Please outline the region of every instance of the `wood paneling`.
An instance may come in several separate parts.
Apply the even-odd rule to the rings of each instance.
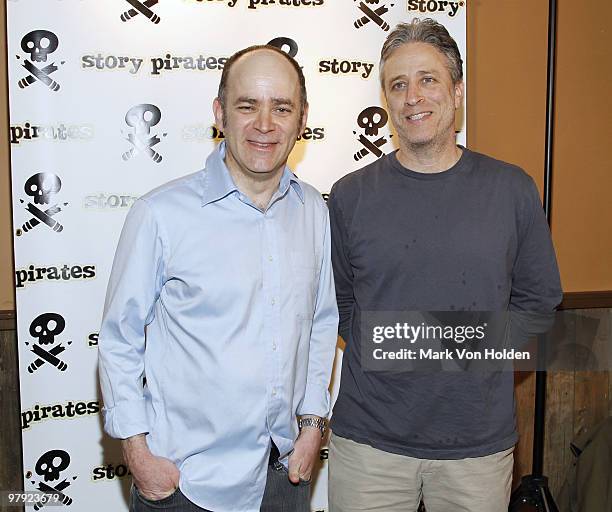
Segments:
[[[560,489],[568,466],[573,459],[568,445],[578,435],[591,429],[609,415],[612,409],[612,401],[610,397],[611,380],[609,371],[601,371],[604,367],[599,371],[549,372],[547,386],[546,427],[544,472],[549,478],[550,489],[555,496]],[[603,346],[609,354],[612,341],[611,331],[612,309],[607,309],[580,310],[572,327],[565,335],[584,341],[588,339],[596,355],[603,357]]]
[[[16,333],[15,329],[3,330],[0,325],[0,461],[0,490],[22,490],[22,449],[20,423],[20,412]],[[15,512],[21,508],[0,506],[0,512]]]
[[[558,27],[555,134],[553,161],[552,230],[565,291],[612,290],[612,216],[610,210],[610,191],[612,187],[612,161],[609,156],[611,138],[612,98],[609,91],[612,78],[612,32],[609,27],[612,16],[612,2],[597,0],[558,0]]]
[[[602,291],[598,292],[574,292],[564,293],[563,300],[559,308],[560,310],[577,309],[604,308],[612,308],[612,291]]]
[[[467,126],[468,146],[472,149],[520,166],[533,177],[541,191],[543,180],[544,145],[546,102],[546,78],[548,2],[528,0],[498,1],[473,0],[468,2],[467,14]],[[520,26],[520,36],[516,31]]]
[[[0,310],[11,309],[15,308],[14,293],[13,269],[12,232],[10,178],[9,156],[10,152],[8,130],[9,123],[8,116],[8,100],[6,40],[6,1],[1,1],[0,6],[0,44],[4,45],[0,50],[0,173],[0,259],[1,263],[0,268]]]
[[[563,481],[568,465],[572,459],[569,447],[574,437],[573,423],[575,394],[575,372],[548,372],[547,376],[546,421],[544,474],[549,477],[549,483],[553,496],[557,495]]]
[[[515,375],[515,394],[517,427],[519,434],[519,441],[515,448],[514,456],[515,462],[513,476],[513,487],[519,486],[521,477],[531,473],[532,466],[533,432],[535,389],[535,372],[517,372]]]

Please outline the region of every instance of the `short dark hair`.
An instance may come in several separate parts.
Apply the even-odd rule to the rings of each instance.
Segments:
[[[302,70],[298,63],[288,54],[275,46],[269,45],[254,45],[238,51],[231,56],[226,62],[223,69],[218,89],[217,97],[224,111],[225,111],[226,91],[227,84],[230,71],[235,62],[247,54],[260,50],[269,50],[283,56],[293,67],[297,73],[300,90],[300,117],[304,113],[307,102],[307,96],[305,78]]]
[[[384,92],[384,64],[391,54],[397,49],[405,44],[416,42],[426,43],[432,45],[446,57],[448,62],[447,66],[454,84],[457,83],[463,79],[463,72],[462,67],[463,63],[457,44],[443,25],[430,18],[420,20],[416,18],[410,23],[402,23],[398,24],[385,40],[381,52],[379,68],[380,81]]]

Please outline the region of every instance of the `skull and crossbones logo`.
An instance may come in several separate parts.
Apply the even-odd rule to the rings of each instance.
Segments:
[[[354,24],[355,28],[359,29],[371,21],[372,21],[384,31],[388,31],[390,27],[386,21],[382,19],[382,16],[388,12],[389,8],[384,4],[374,9],[368,6],[367,4],[379,4],[381,0],[365,0],[360,2],[358,7],[364,15],[355,21]],[[390,4],[390,8],[394,6],[394,4]]]
[[[357,118],[357,122],[360,127],[364,129],[365,134],[360,134],[358,140],[364,147],[364,148],[354,154],[354,159],[357,161],[371,153],[380,158],[384,153],[379,148],[389,141],[386,137],[382,136],[373,141],[367,137],[377,137],[381,129],[387,124],[388,118],[388,114],[382,107],[376,106],[370,106],[361,111]],[[355,130],[353,133],[356,134]]]
[[[59,313],[49,312],[37,316],[32,322],[29,329],[30,335],[37,340],[38,344],[32,343],[31,351],[38,357],[28,366],[28,372],[33,373],[47,363],[55,367],[60,371],[65,371],[69,365],[58,357],[67,348],[60,343],[55,346],[56,339],[64,330],[66,325],[65,320]],[[48,349],[42,346],[54,345],[52,348]],[[67,346],[71,345],[72,341],[66,341]],[[27,341],[25,345],[31,345]]]
[[[48,494],[53,494],[57,496],[60,503],[67,506],[71,505],[73,500],[63,491],[72,484],[66,477],[60,482],[51,484],[47,482],[54,482],[60,479],[61,474],[69,467],[71,459],[69,453],[60,449],[53,449],[42,454],[37,461],[35,465],[35,473],[42,478],[38,482],[35,480],[31,480],[32,484],[37,486],[37,489]],[[45,502],[40,501],[34,505],[34,510],[38,511],[45,506]],[[33,476],[32,471],[28,471],[25,476],[29,480]],[[74,476],[70,479],[76,480],[77,476]]]
[[[148,0],[144,1],[136,0],[125,0],[133,7],[121,14],[120,18],[123,22],[127,22],[141,13],[153,23],[158,24],[162,19],[149,8],[157,4],[159,0]]]
[[[126,161],[136,156],[142,152],[148,155],[153,161],[157,163],[161,162],[163,157],[152,147],[160,142],[160,138],[156,135],[151,136],[151,128],[159,123],[161,119],[161,111],[157,106],[150,104],[140,104],[133,107],[126,113],[125,120],[126,124],[133,129],[133,133],[128,134],[127,139],[133,146],[121,156]],[[163,136],[167,136],[164,132]]]
[[[55,174],[47,172],[40,172],[33,175],[25,182],[24,189],[25,193],[32,198],[24,209],[33,216],[22,225],[21,229],[17,229],[16,235],[19,236],[33,229],[39,225],[44,224],[54,231],[60,233],[63,229],[63,225],[53,217],[69,204],[66,202],[62,204],[57,203],[44,210],[35,205],[47,205],[51,203],[55,195],[60,191],[62,184],[60,177]],[[21,204],[25,204],[26,200],[20,199]]]
[[[44,84],[51,90],[55,92],[60,89],[60,85],[49,76],[57,70],[58,66],[54,63],[49,64],[42,68],[37,67],[33,62],[42,63],[46,63],[50,54],[56,51],[59,45],[59,40],[56,34],[47,30],[34,30],[25,35],[22,39],[21,43],[21,47],[24,52],[30,56],[30,60],[26,59],[22,66],[30,73],[27,76],[19,80],[18,84],[21,89],[25,88],[33,84],[38,81]],[[18,55],[16,59],[21,59]],[[64,64],[63,60],[60,64]]]

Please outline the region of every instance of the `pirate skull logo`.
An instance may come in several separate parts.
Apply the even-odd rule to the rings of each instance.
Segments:
[[[55,337],[62,333],[65,327],[65,321],[63,317],[56,313],[43,313],[34,319],[30,326],[29,331],[31,336],[38,339],[38,343],[42,345],[53,344],[55,341]]]
[[[28,367],[28,372],[32,374],[47,363],[63,373],[68,367],[68,363],[61,359],[61,355],[73,341],[65,341],[66,346],[61,342],[56,344],[56,338],[64,331],[66,324],[65,320],[59,313],[49,312],[38,315],[31,323],[29,330],[30,335],[38,341],[38,344],[27,342],[25,344],[30,347],[31,352],[37,357]],[[42,347],[48,345],[55,345],[50,348]]]
[[[24,52],[29,55],[30,59],[25,58],[22,67],[29,73],[19,80],[18,85],[22,90],[38,82],[47,86],[50,90],[55,92],[60,89],[60,84],[50,76],[58,70],[58,65],[54,62],[50,63],[43,67],[37,67],[36,63],[46,63],[50,54],[56,51],[59,45],[59,40],[57,35],[50,31],[46,30],[35,30],[26,34],[21,41],[21,47]],[[16,55],[17,59],[21,59],[20,55]],[[65,63],[61,60],[60,65]]]
[[[157,135],[151,135],[151,128],[159,123],[161,119],[161,111],[157,106],[150,104],[139,104],[129,109],[125,116],[125,121],[127,125],[133,128],[134,132],[127,135],[127,139],[133,146],[121,156],[126,161],[142,152],[148,155],[154,162],[159,163],[164,158],[152,148],[161,141]]]
[[[378,136],[380,129],[386,125],[388,120],[388,114],[384,108],[377,106],[369,106],[361,111],[357,117],[357,122],[360,127],[364,129],[365,135],[363,133],[358,136],[358,140],[363,147],[353,155],[356,162],[368,155],[371,154],[379,159],[384,153],[380,148],[389,141],[384,135]],[[374,141],[367,137],[378,137]],[[353,133],[358,134],[355,130]]]
[[[388,114],[383,108],[376,106],[372,106],[363,110],[358,117],[358,124],[360,127],[365,129],[365,134],[369,136],[377,136],[380,128],[384,127],[388,120]]]
[[[141,104],[133,107],[128,111],[125,117],[125,120],[128,125],[134,128],[137,135],[149,135],[150,133],[151,127],[157,125],[161,118],[161,111],[157,106],[150,104]]]
[[[25,53],[29,53],[32,61],[37,62],[46,62],[48,55],[56,50],[59,44],[58,37],[53,33],[47,30],[35,30],[23,36],[21,43],[21,48]]]
[[[56,483],[55,482],[60,479],[62,473],[69,467],[71,459],[70,456],[65,450],[55,449],[46,452],[41,455],[35,465],[35,473],[43,478],[37,481],[32,479],[31,482],[40,491],[46,494],[51,494],[55,495],[58,501],[54,504],[70,506],[74,500],[64,492],[73,483],[69,480],[73,481],[77,479],[76,475],[62,480]],[[41,500],[34,504],[34,511],[40,510],[50,502]],[[32,477],[32,471],[27,471],[25,475],[28,480]]]
[[[53,173],[43,172],[39,172],[28,179],[25,184],[24,189],[26,194],[34,198],[34,202],[37,204],[49,204],[52,195],[56,194],[61,188],[61,181],[59,177]]]
[[[45,209],[36,205],[48,204],[53,200],[53,196],[60,191],[62,184],[61,179],[57,175],[47,172],[40,172],[30,177],[25,183],[24,188],[25,193],[34,200],[27,203],[25,210],[32,216],[15,232],[18,237],[38,226],[44,224],[55,232],[61,232],[63,229],[63,225],[53,217],[63,210],[69,203],[55,204]],[[19,199],[20,203],[25,204],[27,200]]]
[[[61,472],[68,468],[70,461],[70,456],[65,450],[50,450],[42,455],[38,460],[35,467],[35,470],[38,475],[43,477],[44,481],[47,482],[58,480]]]

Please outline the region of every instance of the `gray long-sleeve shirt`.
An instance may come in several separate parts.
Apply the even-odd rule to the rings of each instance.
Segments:
[[[461,159],[449,170],[432,174],[418,173],[402,167],[393,153],[339,180],[332,189],[329,200],[332,235],[332,255],[340,320],[339,332],[347,343],[343,361],[340,390],[332,418],[332,428],[335,434],[390,452],[428,459],[453,459],[482,456],[504,450],[516,443],[512,372],[481,373],[441,372],[388,373],[364,370],[361,365],[360,326],[362,311],[552,311],[562,298],[559,274],[550,235],[535,183],[522,169],[463,148]]]

